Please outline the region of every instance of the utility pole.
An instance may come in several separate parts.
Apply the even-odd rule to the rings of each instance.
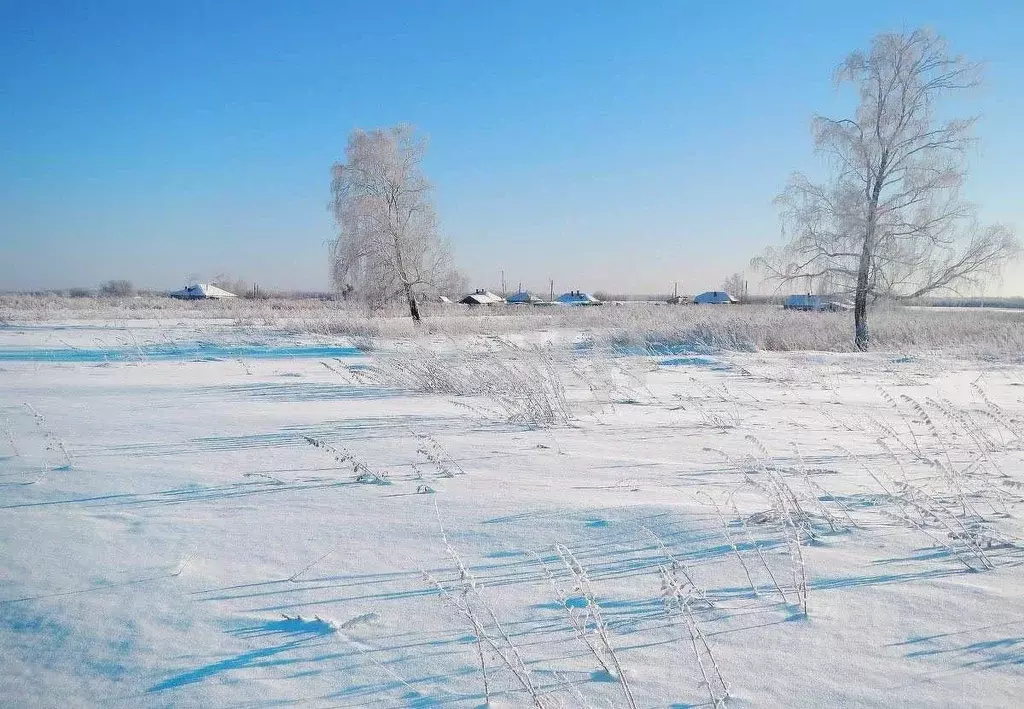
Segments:
[[[501,289],[502,295],[504,298],[507,294],[506,292],[504,271],[502,268],[501,273]]]
[[[550,295],[549,299],[552,303],[554,301],[553,290],[553,279],[551,279],[550,282]]]

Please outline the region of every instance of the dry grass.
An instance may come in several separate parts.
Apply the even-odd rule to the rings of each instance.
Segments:
[[[599,308],[536,307],[502,307],[470,309],[464,306],[425,305],[426,320],[417,328],[401,310],[372,314],[344,302],[287,299],[208,301],[179,301],[164,297],[118,298],[69,298],[57,296],[0,295],[0,323],[65,320],[94,320],[117,321],[145,319],[185,321],[226,320],[239,326],[268,327],[283,331],[355,338],[369,345],[373,340],[436,336],[493,335],[503,336],[540,331],[587,333],[596,347],[657,351],[671,348],[698,351],[853,351],[851,313],[810,313],[786,311],[776,306],[671,306],[649,303],[603,306]],[[960,310],[879,307],[872,311],[870,320],[873,348],[901,352],[933,352],[994,359],[1019,359],[1024,351],[1024,311]]]

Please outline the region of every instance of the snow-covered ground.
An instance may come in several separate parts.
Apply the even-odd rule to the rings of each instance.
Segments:
[[[56,322],[0,328],[0,705],[18,707],[477,707],[485,702],[484,674],[492,706],[595,707],[1019,707],[1024,677],[1024,505],[1024,366],[909,353],[635,353],[589,348],[574,336],[520,335],[516,342],[469,335],[421,343],[381,342],[366,355],[345,340],[240,329],[229,323],[191,321],[185,324]],[[509,392],[535,397],[536,420],[510,419]]]

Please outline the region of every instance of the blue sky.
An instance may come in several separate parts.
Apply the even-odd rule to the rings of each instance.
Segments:
[[[222,272],[275,288],[322,289],[328,286],[325,243],[334,229],[327,208],[330,164],[342,156],[348,131],[410,121],[431,137],[426,170],[433,181],[443,230],[473,284],[496,285],[502,268],[509,283],[630,292],[698,291],[716,285],[781,236],[773,200],[793,170],[817,170],[808,129],[812,113],[842,114],[851,102],[831,86],[831,70],[849,51],[867,46],[873,33],[928,24],[949,38],[954,50],[988,63],[987,83],[962,109],[983,115],[968,193],[986,218],[1024,226],[1022,190],[1024,90],[1024,4],[1016,0],[963,2],[825,3],[819,2],[310,2],[73,2],[0,0],[0,289],[87,286],[122,277],[146,287],[177,287],[191,274],[207,279]],[[1012,268],[998,292],[1024,295],[1024,267]]]

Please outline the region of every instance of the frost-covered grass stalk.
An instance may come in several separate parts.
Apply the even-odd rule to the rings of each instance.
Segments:
[[[736,504],[735,499],[733,494],[729,494],[726,499],[734,516],[738,521],[743,530],[748,544],[753,548],[762,568],[764,569],[776,591],[784,602],[788,604],[789,600],[785,592],[776,577],[761,546],[751,531],[747,523],[747,519],[741,514]],[[720,510],[719,514],[721,518]]]
[[[747,480],[770,500],[772,518],[782,524],[783,536],[790,556],[792,584],[795,590],[801,612],[806,617],[808,609],[808,585],[806,563],[803,551],[804,540],[814,540],[814,531],[813,522],[809,514],[805,512],[798,496],[779,471],[769,467],[766,461],[770,459],[770,455],[763,445],[754,436],[746,435],[746,440],[754,445],[761,456],[755,459],[763,477],[763,481],[757,480],[748,475]]]
[[[388,473],[373,471],[366,462],[358,458],[349,450],[334,446],[321,439],[308,436],[302,436],[303,440],[309,445],[328,454],[338,463],[342,465],[350,465],[355,476],[355,482],[364,484],[391,485]]]
[[[714,602],[710,600],[705,590],[695,582],[687,566],[673,554],[659,535],[645,525],[640,525],[639,529],[653,540],[662,554],[669,563],[669,570],[672,576],[676,580],[677,584],[686,590],[687,594],[694,596],[709,608],[716,608]],[[678,583],[679,575],[685,580],[683,584]]]
[[[883,491],[893,508],[882,510],[884,514],[924,534],[938,547],[947,551],[949,555],[963,564],[969,572],[993,568],[993,564],[982,549],[956,518],[951,518],[948,510],[941,505],[926,490],[909,482],[898,458],[893,455],[893,459],[903,473],[903,480],[895,480],[883,471],[872,469],[861,459],[845,448],[840,448],[849,458],[859,464]]]
[[[707,383],[691,376],[689,381],[699,391],[700,395],[675,393],[675,397],[680,403],[677,409],[695,410],[700,418],[701,424],[710,428],[725,429],[738,428],[743,422],[743,409],[737,397],[723,384],[717,387],[711,386]],[[713,409],[711,405],[713,401],[717,404]]]
[[[723,706],[729,697],[729,688],[723,677],[720,667],[702,630],[696,620],[693,607],[694,594],[692,588],[680,584],[676,575],[666,567],[660,567],[663,601],[669,614],[684,619],[691,641],[691,645],[702,679],[702,684],[707,688],[711,705],[716,709]]]
[[[788,596],[776,576],[755,536],[750,530],[747,517],[741,514],[735,501],[735,489],[726,496],[726,502],[732,510],[734,517],[743,531],[748,544],[754,551],[762,567],[767,574],[773,586],[779,594],[784,603],[789,603]],[[720,505],[711,495],[703,491],[698,494],[698,500],[703,500],[711,504],[722,526],[724,534],[732,546],[735,554],[743,566],[755,596],[758,595],[757,587],[752,580],[748,569],[730,533],[731,524],[724,514]],[[751,518],[760,521],[779,520],[778,513],[770,511],[768,514],[762,513],[755,515]],[[726,453],[718,449],[710,448],[704,450],[715,452],[722,456],[732,464],[737,465]],[[761,486],[754,484],[755,488],[763,490]],[[751,482],[748,474],[747,481]]]
[[[984,389],[976,382],[972,382],[971,385],[972,392],[984,403],[985,408],[981,413],[998,426],[1003,427],[1010,433],[1017,442],[1024,441],[1024,426],[1020,422],[998,405],[991,401]]]
[[[437,588],[443,599],[462,617],[469,623],[473,631],[485,700],[489,705],[491,691],[489,674],[485,654],[485,649],[490,651],[510,673],[521,689],[527,693],[535,709],[555,709],[556,705],[551,698],[544,695],[537,686],[526,662],[516,645],[481,592],[482,588],[449,541],[440,517],[440,513],[435,502],[435,507],[441,539],[447,555],[457,569],[458,579],[454,587],[450,587],[427,572],[423,572],[427,581]]]
[[[451,478],[457,475],[464,475],[465,471],[462,467],[437,439],[428,434],[417,434],[420,444],[416,451],[435,467],[439,476],[445,478]]]
[[[990,438],[970,413],[956,407],[951,403],[926,397],[923,404],[917,403],[922,410],[926,404],[934,413],[934,418],[928,417],[929,430],[942,454],[935,462],[945,478],[957,491],[961,499],[961,505],[965,511],[970,507],[977,518],[981,518],[982,514],[973,501],[987,505],[992,514],[1010,515],[1009,502],[1017,502],[1021,499],[1000,486],[1009,478],[991,456],[1000,446]],[[951,449],[948,436],[967,443],[958,445],[956,451]],[[941,418],[944,422],[944,432],[939,432],[933,420]]]
[[[306,565],[286,579],[288,582],[297,582],[298,578],[316,566],[329,557],[333,555],[335,550],[331,550],[322,555]]]
[[[842,524],[823,502],[827,500],[836,504],[850,529],[857,528],[857,524],[853,519],[850,509],[841,500],[811,478],[810,472],[807,467],[800,448],[795,441],[790,443],[798,459],[799,467],[799,472],[804,482],[805,486],[810,492],[808,499],[815,503],[819,513],[829,526],[832,532],[842,531]]]
[[[570,627],[578,638],[587,648],[607,675],[614,676],[613,668],[606,659],[601,649],[596,643],[590,628],[592,610],[589,604],[585,602],[581,607],[558,582],[553,573],[541,557],[536,556],[536,561],[540,565],[552,586],[556,598],[566,613]]]
[[[772,457],[756,437],[746,435],[746,440],[753,445],[759,455],[751,457],[749,466],[738,463],[722,450],[711,448],[704,449],[719,454],[740,470],[746,469],[744,478],[748,486],[757,492],[768,501],[768,509],[746,518],[738,511],[733,494],[728,495],[729,503],[746,535],[749,543],[755,550],[761,563],[783,600],[788,603],[787,595],[778,581],[767,559],[749,529],[748,522],[778,525],[790,559],[791,586],[797,597],[797,603],[802,614],[807,615],[809,586],[803,548],[804,544],[815,539],[814,517],[805,510],[801,496],[792,488],[779,468],[769,463]],[[711,496],[705,494],[704,498],[709,499],[716,508],[723,525],[729,525],[717,504]],[[833,531],[836,531],[834,516],[826,511],[825,517]]]
[[[618,681],[629,709],[636,709],[636,703],[632,691],[610,638],[608,627],[591,585],[587,572],[568,547],[558,544],[555,549],[574,582],[573,592],[579,594],[584,600],[586,609],[594,632],[598,639],[598,644],[586,643],[605,670],[610,672]],[[563,601],[568,611],[570,607]],[[601,659],[602,654],[608,663]]]
[[[999,410],[976,384],[972,392],[985,404],[981,410],[971,410],[927,396],[922,402],[904,394],[894,398],[882,389],[879,393],[901,420],[901,426],[891,426],[875,420],[874,425],[880,432],[878,444],[901,474],[901,480],[895,480],[883,470],[868,471],[894,502],[896,518],[926,534],[970,570],[994,569],[995,563],[988,551],[995,547],[1018,546],[1019,542],[998,531],[993,525],[994,520],[1012,516],[1012,506],[1024,501],[1019,492],[1020,484],[997,464],[992,454],[1019,446],[1019,440],[1002,420]],[[908,466],[916,467],[912,476]],[[905,465],[900,454],[908,459]]]
[[[131,343],[131,345],[135,353],[136,362],[139,364],[145,364],[148,360],[144,350],[134,332],[131,328],[125,328],[129,336]]]
[[[805,618],[808,614],[808,602],[809,590],[806,563],[803,552],[803,541],[801,528],[792,524],[787,524],[787,531],[786,540],[791,559],[791,568],[793,583],[797,593],[800,609]]]
[[[742,568],[752,593],[755,597],[759,596],[757,585],[754,581],[747,565],[731,532],[730,525],[719,504],[713,496],[703,491],[697,491],[696,496],[699,501],[707,501],[715,512],[724,539]],[[786,598],[780,587],[776,585],[780,593]],[[760,549],[754,544],[754,548],[760,553]]]
[[[485,705],[490,705],[491,695],[487,664],[484,651],[484,643],[492,644],[493,640],[489,636],[470,594],[478,590],[474,578],[466,572],[460,558],[456,563],[460,574],[459,579],[460,585],[455,589],[450,589],[432,575],[425,573],[425,577],[441,594],[449,603],[456,612],[468,621],[472,629],[480,672]],[[533,680],[525,676],[521,678],[521,684],[534,696],[531,690]],[[509,668],[515,675],[519,669],[519,664],[515,663]],[[452,551],[448,553],[457,559],[458,555]]]
[[[29,411],[33,417],[37,428],[45,440],[45,450],[52,452],[57,452],[60,454],[62,461],[61,469],[68,470],[72,470],[74,461],[71,454],[64,441],[60,438],[48,427],[45,417],[29,403],[25,402],[25,406]],[[13,445],[13,437],[11,440]]]
[[[11,449],[12,453],[15,457],[20,457],[20,452],[15,437],[14,433],[9,420],[5,420],[1,430]]]
[[[538,428],[567,425],[574,417],[565,389],[554,350],[540,347],[520,347],[507,343],[500,343],[497,351],[482,353],[455,351],[443,352],[420,346],[394,353],[379,354],[364,375],[379,385],[404,389],[415,392],[466,397],[481,397],[489,406],[485,413],[508,422]]]

